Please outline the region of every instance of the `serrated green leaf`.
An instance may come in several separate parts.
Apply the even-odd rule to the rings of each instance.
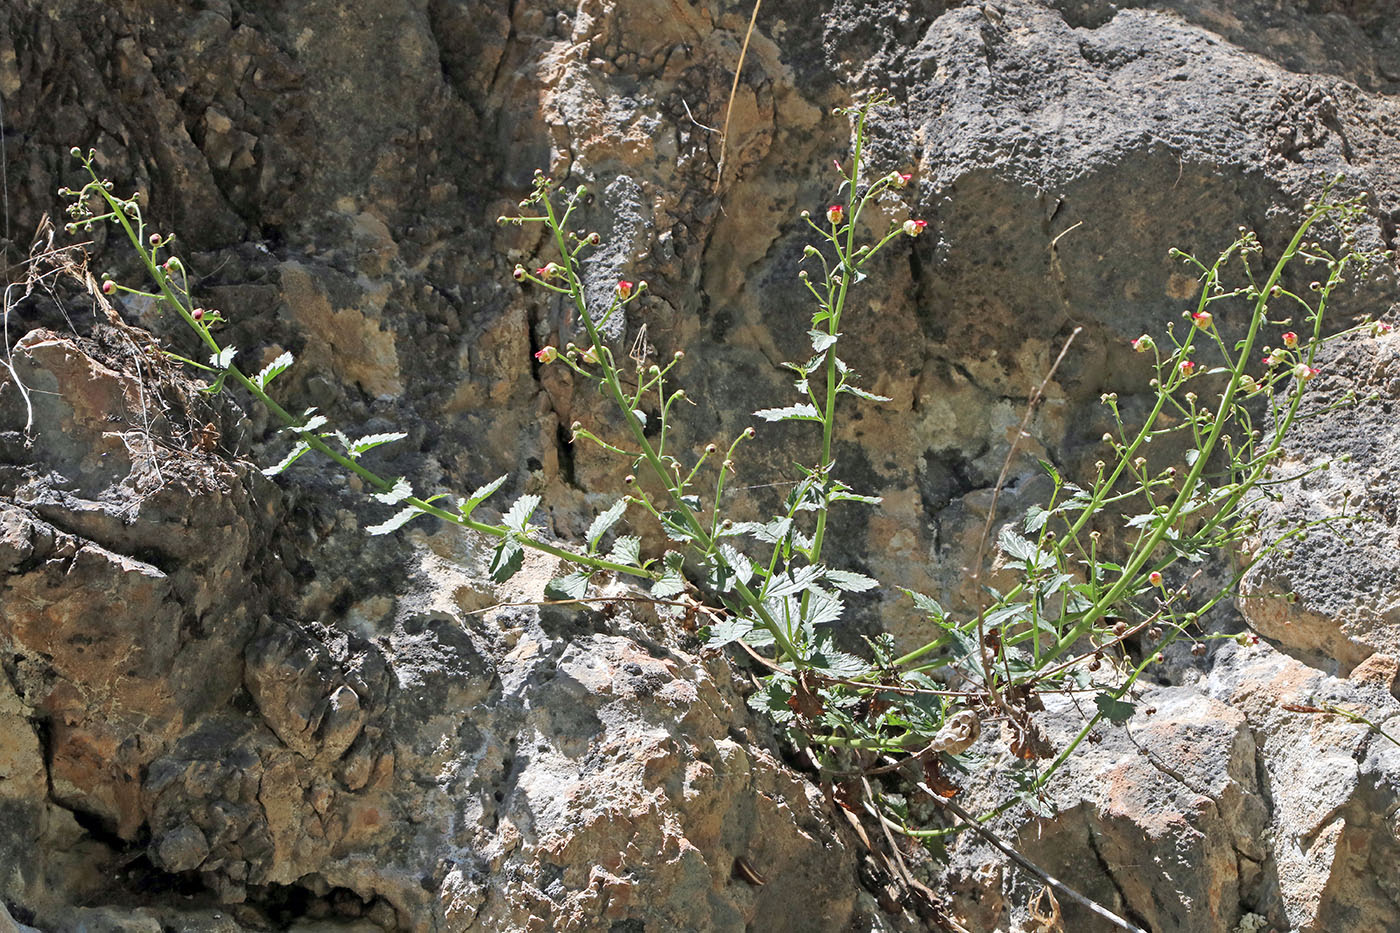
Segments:
[[[1147,525],[1158,519],[1157,513],[1149,512],[1129,517],[1125,522],[1126,527],[1142,527]]]
[[[669,599],[683,593],[685,589],[685,580],[674,568],[668,567],[664,573],[653,585],[650,592],[653,597],[660,599]]]
[[[681,543],[689,542],[695,540],[694,533],[690,527],[685,515],[680,509],[663,511],[659,513],[663,528],[669,540]]]
[[[879,496],[871,496],[858,494],[845,490],[838,489],[831,492],[828,497],[830,502],[843,501],[850,501],[859,502],[872,505],[879,505],[884,499]]]
[[[754,566],[751,560],[744,554],[728,543],[720,545],[719,551],[745,584],[751,579],[754,571]]]
[[[849,571],[833,570],[827,570],[824,575],[825,580],[838,589],[849,592],[864,592],[879,586],[879,581],[859,573]]]
[[[407,433],[395,432],[369,435],[362,437],[347,445],[347,452],[350,457],[355,459],[378,446],[407,438]]]
[[[311,417],[319,410],[315,407],[308,407],[302,414],[299,420],[295,423],[279,429],[279,432],[287,432],[294,433],[306,430],[306,425],[315,420]],[[323,416],[319,423],[324,424],[325,420]]]
[[[754,648],[767,648],[775,645],[775,639],[772,633],[767,628],[761,627],[756,627],[741,639],[748,645]]]
[[[764,596],[770,599],[776,599],[801,592],[809,588],[819,579],[821,572],[819,567],[808,565],[793,571],[776,574],[768,583]]]
[[[1126,723],[1134,714],[1136,708],[1134,704],[1117,699],[1105,692],[1096,694],[1094,699],[1095,705],[1101,714],[1112,723],[1120,725]]]
[[[556,600],[574,600],[582,598],[587,595],[590,576],[588,572],[580,570],[552,580],[545,586],[544,593],[546,598]]]
[[[812,664],[821,672],[837,678],[852,679],[865,673],[869,669],[869,665],[863,658],[843,652],[831,647],[825,647],[812,655]]]
[[[1028,509],[1023,522],[1024,530],[1029,534],[1033,534],[1039,532],[1045,525],[1049,517],[1050,513],[1042,507],[1033,505]]]
[[[640,566],[640,538],[636,536],[620,536],[614,542],[613,547],[608,557],[610,561],[631,566]]]
[[[1018,602],[994,608],[988,611],[984,616],[984,625],[988,628],[995,628],[1003,626],[1007,621],[1016,619],[1023,616],[1030,617],[1030,606]]]
[[[1053,565],[1053,558],[1039,550],[1036,545],[1016,533],[1012,525],[1008,524],[1001,529],[998,538],[999,549],[1013,562],[1024,566],[1027,571],[1042,569]]]
[[[904,594],[908,596],[920,610],[932,616],[935,622],[943,622],[947,614],[935,598],[927,597],[922,593],[900,587]]]
[[[238,351],[232,346],[222,348],[217,352],[210,356],[210,364],[215,368],[221,370],[227,369],[231,364]]]
[[[715,537],[728,537],[755,534],[763,529],[763,523],[744,521],[722,525]]]
[[[517,499],[503,518],[503,525],[518,533],[524,532],[531,517],[541,500],[540,495],[526,494]]]
[[[717,555],[712,555],[707,565],[707,587],[720,593],[727,593],[734,589],[737,584],[747,584],[754,574],[754,565],[747,557],[727,543],[721,545]]]
[[[823,591],[811,590],[811,597],[808,602],[808,614],[805,621],[808,626],[813,627],[831,624],[839,620],[844,610],[844,604],[837,595]]]
[[[303,441],[298,441],[293,446],[291,450],[283,460],[273,466],[266,468],[261,472],[266,476],[272,477],[281,473],[288,468],[298,459],[310,449],[307,443]]]
[[[754,712],[768,717],[780,724],[789,723],[794,717],[794,713],[787,703],[792,694],[791,687],[776,679],[763,688],[752,693],[747,701],[748,705]]]
[[[707,647],[718,649],[731,643],[742,639],[753,630],[754,624],[752,620],[739,617],[734,617],[725,620],[711,627]]]
[[[478,506],[488,498],[502,486],[508,477],[503,475],[495,480],[478,488],[458,507],[460,512],[465,516],[469,516],[474,510]]]
[[[856,386],[847,384],[839,387],[838,392],[846,393],[868,401],[883,402],[888,402],[893,400],[891,398],[873,393]]]
[[[395,504],[413,495],[412,486],[407,479],[400,476],[389,490],[373,494],[373,498],[385,504]]]
[[[512,538],[506,538],[501,541],[494,550],[493,557],[489,570],[492,580],[497,583],[505,583],[518,572],[523,565],[524,554],[523,549],[519,542]]]
[[[394,531],[406,524],[418,514],[422,514],[420,510],[412,505],[403,509],[381,524],[372,526],[365,529],[367,534],[374,536],[384,535]]]
[[[1038,554],[1038,550],[1035,545],[1019,535],[1008,525],[1002,528],[999,534],[998,543],[1002,551],[1009,557],[1023,563],[1033,563]]]
[[[820,414],[816,408],[810,404],[803,403],[798,405],[781,408],[774,408],[755,411],[754,416],[762,418],[770,422],[785,421],[809,421],[821,423],[822,419]]]
[[[808,330],[808,336],[810,337],[814,352],[819,354],[824,352],[836,343],[839,335],[834,335],[815,330]]]
[[[294,361],[293,355],[289,352],[284,352],[277,357],[260,371],[252,380],[259,389],[266,389],[267,385],[275,378],[290,367]]]
[[[625,498],[615,503],[605,511],[596,516],[586,532],[586,537],[588,553],[592,555],[603,535],[619,521],[625,512],[628,504]]]

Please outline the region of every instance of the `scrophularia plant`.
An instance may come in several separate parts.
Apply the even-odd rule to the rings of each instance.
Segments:
[[[860,328],[862,309],[856,297],[874,255],[925,233],[926,221],[909,215],[871,232],[867,221],[877,203],[886,214],[912,176],[899,171],[867,176],[865,144],[877,98],[841,112],[852,121],[850,167],[837,163],[839,200],[800,215],[812,235],[799,276],[813,307],[800,361],[783,364],[793,374],[794,404],[754,412],[761,421],[810,423],[813,451],[775,515],[731,516],[730,486],[744,445],[760,437],[754,426],[691,451],[675,441],[685,353],[656,362],[618,357],[605,335],[648,297],[646,281],[618,280],[599,305],[585,295],[582,263],[601,235],[576,230],[587,191],[538,174],[518,214],[500,222],[542,226],[548,255],[511,273],[521,286],[561,297],[571,308],[574,331],[533,354],[541,365],[563,366],[611,400],[619,416],[608,425],[572,424],[573,442],[593,444],[628,463],[625,487],[574,547],[548,539],[531,522],[542,501],[533,493],[515,499],[498,523],[479,519],[475,510],[505,485],[504,475],[465,495],[420,492],[405,478],[375,474],[360,461],[365,452],[404,437],[400,432],[351,437],[310,407],[294,415],[268,389],[294,362],[286,352],[251,376],[237,366],[238,351],[217,339],[223,314],[198,306],[173,235],[149,229],[138,196],[122,197],[94,169],[94,154],[73,150],[89,178],[69,196],[70,230],[110,222],[126,235],[150,279],[144,286],[105,279],[104,295],[139,295],[180,316],[199,346],[178,359],[208,374],[212,393],[231,381],[266,406],[292,440],[287,455],[265,471],[273,476],[312,453],[359,477],[374,500],[395,510],[367,531],[385,535],[426,514],[493,540],[492,578],[504,582],[521,568],[525,548],[547,552],[565,566],[546,591],[552,598],[582,600],[603,580],[630,578],[654,600],[707,606],[703,641],[713,650],[739,646],[763,671],[750,705],[783,725],[816,766],[833,775],[887,773],[863,791],[891,830],[922,838],[947,831],[914,825],[904,798],[884,789],[899,773],[956,794],[941,768],[971,770],[982,760],[965,756],[986,717],[1008,721],[1019,792],[1004,803],[1045,807],[1040,790],[1097,723],[1132,716],[1131,689],[1172,643],[1186,638],[1198,652],[1211,637],[1200,623],[1258,560],[1352,515],[1267,527],[1258,503],[1298,476],[1275,475],[1326,341],[1327,303],[1348,274],[1381,258],[1353,246],[1345,231],[1364,213],[1362,197],[1335,199],[1330,185],[1271,263],[1255,234],[1245,229],[1209,262],[1172,251],[1199,278],[1199,297],[1182,322],[1130,342],[1145,361],[1149,412],[1139,421],[1125,422],[1114,393],[1102,397],[1112,423],[1092,475],[1073,481],[1044,461],[1052,494],[995,536],[996,560],[1016,581],[975,606],[947,609],[933,596],[904,590],[927,618],[930,636],[924,644],[896,646],[889,636],[870,638],[859,656],[836,645],[845,596],[885,585],[825,559],[833,506],[839,502],[878,507],[881,500],[839,478],[832,444],[839,418],[855,405],[884,403],[838,355],[844,331]],[[1064,748],[1049,748],[1034,719],[1046,693],[1081,693],[1093,700],[1081,730]],[[1188,590],[1189,565],[1253,541],[1227,582],[1205,594]],[[614,533],[628,515],[657,525],[670,544],[661,554],[644,553],[641,536]],[[1288,290],[1285,273],[1297,262],[1316,269],[1318,278],[1302,294]],[[1149,463],[1152,441],[1186,450],[1175,463]],[[1343,247],[1334,253],[1313,232],[1327,226],[1342,234]],[[1227,340],[1218,324],[1227,317],[1241,336]],[[1111,548],[1102,529],[1117,524]]]

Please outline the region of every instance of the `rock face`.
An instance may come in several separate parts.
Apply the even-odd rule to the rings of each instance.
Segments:
[[[605,419],[597,396],[530,352],[577,336],[563,306],[517,290],[508,270],[538,254],[533,228],[499,227],[539,167],[596,191],[584,221],[604,234],[589,288],[645,277],[652,296],[615,336],[689,354],[682,376],[698,407],[681,440],[696,447],[743,430],[750,410],[788,402],[780,361],[803,353],[808,312],[793,284],[805,238],[796,212],[829,203],[832,159],[847,159],[849,128],[831,109],[878,85],[895,99],[878,117],[871,171],[913,170],[905,211],[929,219],[928,233],[883,255],[866,287],[843,354],[890,403],[855,412],[836,439],[840,470],[885,507],[843,513],[834,558],[892,582],[959,600],[996,477],[1027,397],[1074,326],[1085,328],[1032,424],[1000,506],[1010,515],[1038,497],[1034,455],[1077,471],[1096,460],[1100,392],[1118,391],[1129,413],[1146,391],[1125,339],[1166,326],[1194,290],[1166,249],[1216,250],[1245,222],[1276,248],[1304,202],[1338,171],[1372,194],[1362,245],[1394,244],[1400,213],[1400,23],[1385,3],[1222,1],[765,2],[736,92],[721,178],[718,135],[750,7],[718,0],[320,2],[18,0],[0,8],[8,269],[72,172],[67,148],[92,145],[117,186],[142,190],[197,272],[200,300],[231,318],[224,337],[255,364],[292,349],[301,363],[278,382],[288,406],[317,407],[365,433],[406,430],[402,457],[380,461],[422,485],[461,489],[506,472],[513,490],[545,493],[553,530],[576,538],[628,467],[566,442],[569,423]],[[229,930],[269,924],[425,930],[868,929],[881,922],[857,903],[857,855],[814,790],[780,762],[724,664],[686,652],[683,620],[650,616],[623,602],[591,614],[489,606],[538,596],[544,565],[516,593],[491,590],[480,545],[425,525],[386,541],[363,536],[374,515],[348,483],[300,466],[273,485],[252,466],[282,457],[263,413],[200,397],[155,351],[146,330],[188,355],[183,333],[134,299],[99,324],[36,296],[6,312],[9,370],[0,370],[0,927]],[[1276,505],[1294,515],[1363,514],[1348,543],[1320,533],[1261,569],[1248,594],[1295,592],[1296,601],[1245,599],[1240,610],[1275,647],[1220,651],[1139,698],[1139,718],[1083,747],[1054,793],[1059,817],[1007,816],[998,831],[1080,888],[1158,930],[1231,930],[1251,911],[1282,930],[1386,930],[1395,911],[1396,748],[1353,720],[1282,707],[1341,705],[1393,734],[1396,611],[1395,336],[1361,336],[1335,350],[1292,455],[1297,467],[1352,454]],[[1019,922],[1032,889],[1025,877],[968,842],[947,870],[956,908],[977,931]],[[811,437],[776,426],[742,468],[738,510],[763,510]],[[891,592],[863,606],[862,624],[921,641],[920,622]],[[1390,312],[1394,267],[1337,296],[1342,315]],[[126,254],[97,229],[92,270],[137,280]],[[1074,711],[1051,708],[1047,728],[1062,743],[1074,733]],[[1352,385],[1365,404],[1326,411]],[[1095,928],[1065,904],[1068,929]]]

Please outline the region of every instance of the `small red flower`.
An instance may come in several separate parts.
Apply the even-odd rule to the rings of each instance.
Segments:
[[[1148,579],[1152,586],[1161,586],[1163,578],[1160,572],[1155,570],[1150,573]]]
[[[110,280],[102,282],[101,290],[104,295],[110,295],[114,294],[116,287],[115,281]]]
[[[553,346],[545,346],[539,350],[534,354],[534,358],[539,362],[543,364],[547,364],[551,363],[559,357],[558,349]]]
[[[912,178],[912,174],[894,172],[891,177],[893,183],[897,188],[905,188]]]
[[[832,225],[836,225],[840,223],[844,217],[844,207],[838,204],[830,206],[827,210],[827,219]]]
[[[617,283],[616,292],[619,298],[626,300],[632,294],[633,288],[633,282],[626,280],[621,280]]]
[[[923,220],[917,220],[911,219],[904,222],[903,227],[903,232],[910,237],[916,237],[921,234],[927,226],[927,222]]]
[[[1180,371],[1183,375],[1189,376],[1196,369],[1196,365],[1193,361],[1187,360],[1181,363],[1179,367]]]
[[[1298,338],[1296,333],[1290,331],[1283,334],[1282,337],[1283,342],[1286,348],[1291,349],[1295,349],[1298,345]]]
[[[1135,339],[1131,343],[1132,348],[1137,352],[1142,353],[1147,352],[1153,349],[1155,344],[1151,337],[1145,334]]]
[[[191,317],[197,322],[202,321],[206,313],[205,309],[197,307],[191,311]]]
[[[1209,329],[1213,322],[1213,318],[1210,312],[1203,311],[1192,314],[1192,319],[1195,327],[1202,330]]]

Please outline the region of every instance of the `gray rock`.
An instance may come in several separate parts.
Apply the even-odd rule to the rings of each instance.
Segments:
[[[510,493],[545,493],[551,530],[574,539],[613,497],[622,465],[564,440],[572,420],[610,425],[597,394],[530,353],[578,336],[565,306],[510,283],[509,268],[539,254],[534,228],[498,227],[540,168],[595,191],[579,222],[608,236],[588,279],[596,295],[624,276],[652,287],[615,337],[690,354],[680,374],[698,407],[676,442],[693,448],[738,434],[754,409],[790,400],[778,362],[805,353],[807,308],[794,282],[805,234],[795,215],[829,203],[832,159],[848,159],[848,125],[831,110],[877,84],[894,93],[871,142],[872,171],[913,170],[917,179],[889,216],[921,215],[930,230],[877,261],[843,344],[846,357],[891,404],[860,410],[837,436],[839,470],[886,507],[841,512],[829,558],[955,603],[970,598],[967,569],[1023,402],[1074,326],[1086,326],[1026,437],[1000,505],[1007,517],[1038,498],[1036,455],[1078,476],[1097,458],[1106,390],[1140,411],[1147,387],[1126,340],[1175,319],[1195,284],[1165,257],[1170,245],[1212,253],[1245,222],[1276,248],[1303,204],[1338,170],[1372,193],[1362,245],[1393,243],[1400,201],[1395,18],[1383,4],[1280,5],[1272,0],[1004,0],[983,4],[767,0],[740,79],[717,192],[717,136],[748,11],[712,0],[585,5],[566,14],[537,1],[385,3],[365,12],[322,2],[100,5],[24,0],[0,6],[0,91],[5,95],[8,268],[72,171],[67,147],[93,145],[116,185],[148,195],[153,222],[185,243],[201,301],[230,318],[221,335],[254,367],[289,349],[301,360],[275,387],[290,409],[317,406],[349,429],[410,435],[366,460],[423,488],[466,488],[508,472]],[[500,599],[535,598],[554,568],[535,562],[514,591],[487,584],[484,545],[424,522],[388,539],[362,534],[383,516],[347,483],[300,464],[275,486],[256,471],[285,452],[265,413],[198,395],[139,332],[36,297],[11,312],[0,397],[0,900],[65,928],[264,929],[282,894],[306,903],[303,928],[704,930],[898,926],[855,892],[856,856],[811,786],[783,765],[725,667],[685,651],[676,621],[642,614],[486,609]],[[1319,534],[1262,570],[1251,592],[1292,589],[1298,602],[1246,600],[1249,620],[1292,657],[1221,650],[1198,680],[1144,692],[1142,717],[1081,750],[1053,792],[1060,816],[998,829],[1088,892],[1161,930],[1229,930],[1248,910],[1290,929],[1383,929],[1394,911],[1395,757],[1364,726],[1280,708],[1306,694],[1351,704],[1388,723],[1396,670],[1391,400],[1397,390],[1389,338],[1354,340],[1319,379],[1293,461],[1354,456],[1278,505],[1284,514],[1326,515],[1346,488],[1368,516],[1347,546]],[[1035,885],[971,846],[948,869],[953,905],[983,931],[1022,917]],[[741,463],[740,513],[771,507],[793,461],[810,458],[811,435],[775,425]],[[161,895],[120,868],[145,838],[153,865],[193,875],[220,909]],[[893,591],[852,609],[850,623],[920,643],[926,624]],[[117,309],[182,354],[196,353],[177,322],[135,297]],[[1393,268],[1336,298],[1341,315],[1387,312]],[[92,267],[135,285],[142,271],[98,228]],[[1373,406],[1324,413],[1345,377],[1382,396]],[[1052,705],[1046,729],[1060,743],[1074,733],[1075,710]],[[733,877],[741,857],[768,878],[759,888]],[[33,434],[13,377],[35,388]]]

